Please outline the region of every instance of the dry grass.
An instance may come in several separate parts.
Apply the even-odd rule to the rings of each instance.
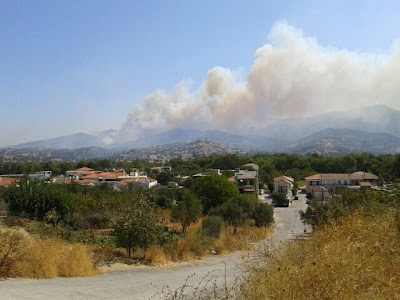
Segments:
[[[145,255],[145,259],[148,263],[156,265],[161,265],[166,263],[167,262],[167,258],[165,253],[161,247],[157,245],[153,245],[146,251]]]
[[[334,225],[314,233],[306,240],[289,245],[282,255],[268,254],[270,264],[266,267],[256,268],[244,292],[245,299],[400,299],[400,237],[398,213],[388,212],[376,217],[357,214],[348,218],[340,225]]]
[[[228,227],[221,235],[218,239],[204,237],[201,233],[201,231],[194,232],[181,237],[177,237],[167,244],[163,246],[163,250],[169,261],[188,261],[201,258],[208,255],[217,254],[222,254],[239,250],[252,250],[255,243],[268,237],[272,231],[270,228],[261,228],[253,226],[238,227],[238,234],[234,235],[231,233],[233,229]]]
[[[25,230],[19,229],[6,228],[0,227],[0,277],[48,278],[63,277],[89,276],[96,273],[92,260],[85,246],[76,244],[71,244],[58,240],[36,238],[28,234]]]
[[[235,235],[228,233],[233,231],[233,229],[229,227],[227,228],[226,232],[222,234],[220,238],[214,241],[213,246],[215,251],[219,254],[240,250],[254,250],[254,244],[264,239],[273,233],[271,228],[263,228],[252,226],[245,226],[238,228],[238,233]]]

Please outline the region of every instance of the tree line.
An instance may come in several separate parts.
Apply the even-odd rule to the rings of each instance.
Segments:
[[[180,159],[173,159],[168,163],[172,168],[172,172],[162,173],[154,172],[150,170],[152,166],[157,166],[160,164],[151,164],[144,160],[139,159],[131,161],[115,161],[107,159],[97,160],[83,160],[79,162],[66,162],[58,163],[52,162],[8,163],[0,163],[0,174],[9,174],[16,173],[27,174],[42,170],[50,170],[54,175],[65,174],[66,170],[71,170],[82,167],[88,167],[98,170],[102,170],[110,168],[123,168],[128,172],[136,168],[147,172],[161,183],[165,184],[169,181],[174,181],[176,175],[192,175],[196,173],[209,171],[211,169],[218,169],[227,170],[222,174],[228,177],[233,173],[228,171],[239,167],[244,164],[251,162],[258,164],[260,168],[259,174],[261,182],[266,184],[272,181],[275,176],[285,174],[292,177],[296,180],[301,180],[305,177],[317,173],[349,173],[357,171],[371,172],[377,175],[384,180],[392,180],[400,177],[400,155],[375,155],[367,153],[357,154],[352,154],[340,157],[327,157],[316,155],[315,154],[308,157],[289,154],[280,154],[261,153],[252,155],[220,155],[198,158],[187,161]]]

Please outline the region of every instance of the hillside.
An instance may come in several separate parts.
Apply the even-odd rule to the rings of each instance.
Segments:
[[[400,111],[395,110],[383,105],[376,105],[340,112],[332,112],[312,117],[302,118],[294,118],[282,119],[274,122],[262,129],[256,131],[257,134],[275,138],[276,137],[283,137],[292,143],[327,128],[344,129],[348,129],[366,131],[376,133],[388,133],[400,137]]]
[[[177,158],[182,158],[187,159],[212,155],[229,154],[240,154],[244,152],[239,149],[221,143],[217,143],[209,140],[197,140],[197,141],[182,143],[177,143],[154,146],[126,151],[114,156],[118,159],[129,160],[137,158],[156,160],[167,160]]]
[[[13,145],[7,148],[22,149],[38,149],[42,150],[47,149],[77,149],[87,147],[106,147],[105,139],[111,136],[115,133],[115,130],[107,130],[92,134],[80,133],[53,138],[44,140],[34,141],[16,145]]]
[[[367,152],[376,154],[393,153],[391,154],[400,152],[400,138],[387,133],[374,133],[363,131],[347,129],[336,129],[328,128],[311,135],[290,146],[285,148],[290,152],[301,154],[306,154],[317,153],[323,155],[334,156],[352,153],[358,153]]]

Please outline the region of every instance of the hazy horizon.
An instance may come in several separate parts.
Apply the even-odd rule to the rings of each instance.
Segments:
[[[9,145],[50,138],[82,132],[88,133],[110,129],[118,130],[117,138],[133,138],[181,127],[204,130],[211,129],[230,131],[240,128],[261,127],[276,119],[291,117],[312,116],[331,111],[339,111],[371,105],[380,104],[399,110],[400,78],[396,75],[400,67],[400,35],[396,28],[400,28],[400,3],[393,1],[382,5],[372,1],[308,3],[289,2],[285,3],[256,1],[250,4],[210,3],[185,5],[181,4],[168,5],[155,2],[136,4],[123,1],[113,6],[104,1],[76,3],[40,1],[37,5],[4,0],[0,5],[0,35],[2,40],[0,70],[0,105],[2,112],[0,126],[7,129],[0,138],[0,145]]]

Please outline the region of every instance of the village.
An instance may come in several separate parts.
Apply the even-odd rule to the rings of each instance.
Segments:
[[[283,204],[288,207],[296,197],[297,192],[302,191],[307,194],[308,202],[312,199],[318,201],[326,201],[331,199],[337,189],[342,188],[346,188],[355,190],[362,189],[370,189],[388,191],[388,189],[379,187],[378,182],[379,177],[371,173],[359,171],[347,174],[345,173],[323,173],[305,177],[302,181],[305,185],[299,186],[292,177],[284,175],[273,178],[273,187],[269,190],[267,185],[260,184],[259,173],[259,165],[252,163],[247,163],[234,170],[226,170],[234,175],[227,179],[236,186],[241,194],[247,194],[254,195],[263,199],[267,199],[273,193],[282,194],[287,201]],[[18,185],[21,180],[25,179],[33,181],[36,180],[43,181],[49,184],[78,184],[82,186],[91,186],[106,185],[117,191],[134,187],[138,187],[146,189],[155,188],[182,188],[185,181],[189,178],[194,179],[212,175],[217,175],[222,176],[223,169],[210,169],[208,173],[198,173],[191,175],[179,175],[175,176],[175,181],[170,181],[163,185],[143,171],[136,169],[128,173],[122,169],[94,170],[88,167],[82,167],[75,170],[70,170],[66,171],[65,175],[53,176],[51,171],[38,171],[33,174],[8,174],[0,175],[0,187],[7,187],[14,184]],[[156,166],[149,169],[154,174],[172,171],[172,166]]]

